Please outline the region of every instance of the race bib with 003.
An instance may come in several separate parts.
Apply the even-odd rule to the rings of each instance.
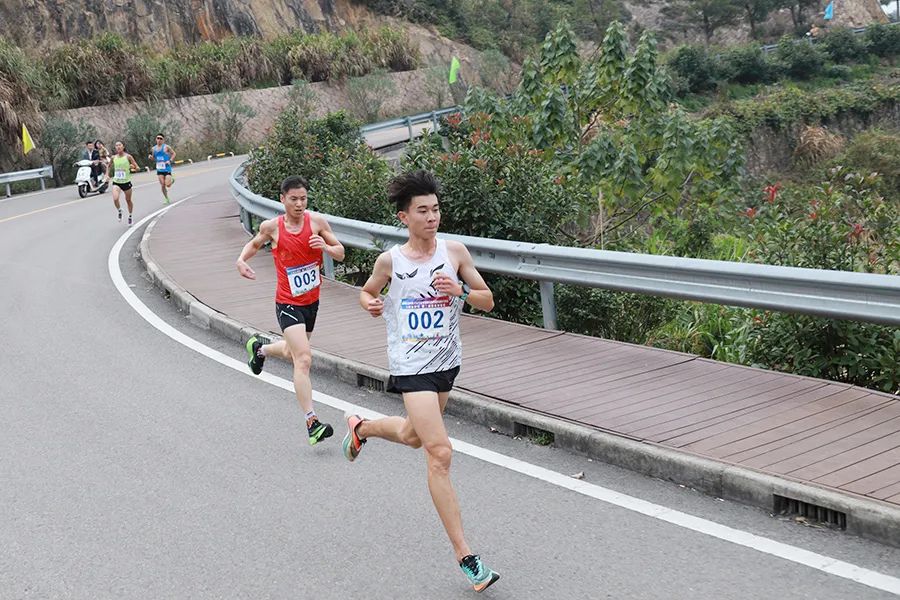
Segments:
[[[320,285],[320,276],[318,263],[312,263],[305,265],[285,268],[292,296],[296,297],[309,292]]]

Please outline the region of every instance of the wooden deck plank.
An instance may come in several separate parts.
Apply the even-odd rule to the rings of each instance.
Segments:
[[[877,439],[811,465],[791,472],[790,475],[801,479],[835,487],[852,480],[856,477],[847,478],[843,477],[847,470],[873,459],[882,454],[900,447],[900,441],[894,434]],[[833,480],[837,483],[828,483]]]
[[[896,404],[888,404],[857,415],[848,416],[832,424],[824,426],[814,434],[796,440],[793,436],[783,440],[777,445],[754,457],[744,461],[747,466],[787,473],[876,439],[900,430],[900,407]]]
[[[832,400],[835,404],[839,395],[835,395],[818,404],[822,409],[797,419],[792,419],[782,423],[773,423],[773,427],[736,440],[723,443],[708,450],[715,455],[721,455],[728,460],[743,461],[757,456],[761,451],[770,448],[788,438],[801,439],[821,425],[834,423],[847,416],[860,415],[888,401],[881,399],[874,400],[868,395],[830,406]]]
[[[792,394],[801,393],[809,388],[807,383],[796,381],[783,386],[777,386],[762,392],[749,396],[747,390],[734,389],[730,393],[696,403],[685,408],[659,415],[646,417],[639,421],[617,426],[621,430],[633,436],[655,441],[665,438],[671,429],[683,426],[715,414],[729,414],[748,404],[759,405],[775,398],[785,398]]]

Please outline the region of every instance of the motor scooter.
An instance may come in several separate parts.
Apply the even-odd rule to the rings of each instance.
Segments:
[[[95,183],[91,177],[93,161],[85,159],[82,159],[73,164],[78,167],[75,181],[80,198],[84,198],[93,193],[105,193],[109,186],[109,183],[105,171],[101,171]]]

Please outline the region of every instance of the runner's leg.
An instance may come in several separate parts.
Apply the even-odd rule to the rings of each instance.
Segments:
[[[425,451],[428,473],[428,485],[434,504],[452,545],[458,562],[472,553],[464,537],[461,516],[457,497],[449,476],[452,452],[450,441],[443,420],[442,409],[449,394],[439,394],[430,391],[420,392],[404,393],[403,398],[409,420]],[[439,395],[444,397],[442,403]]]
[[[112,187],[112,197],[114,205],[118,212],[118,220],[121,221],[122,217],[122,213],[120,201],[119,197],[121,192],[120,188],[114,184]]]
[[[302,323],[284,329],[284,342],[277,342],[271,346],[278,346],[283,343],[287,351],[287,356],[293,363],[293,378],[296,396],[305,414],[313,411],[312,390],[310,378],[311,356],[311,348],[304,324]]]
[[[421,447],[422,443],[408,417],[391,416],[379,419],[362,421],[356,429],[357,434],[361,439],[378,438],[401,444],[417,449]],[[450,393],[439,393],[440,412],[444,412]]]
[[[165,199],[165,203],[169,202],[166,183],[166,175],[158,175],[158,181],[159,181],[162,193]]]
[[[128,212],[128,224],[131,225],[133,221],[133,217],[132,216],[133,212],[133,208],[132,195],[133,190],[134,189],[130,188],[124,191]]]

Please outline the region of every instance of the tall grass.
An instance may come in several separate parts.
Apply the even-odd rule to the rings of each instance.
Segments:
[[[0,35],[0,128],[8,137],[26,115],[30,119],[42,110],[100,105],[125,100],[151,100],[235,91],[248,88],[290,84],[292,80],[322,81],[362,76],[377,70],[401,71],[417,68],[421,61],[420,54],[405,32],[385,28],[358,32],[306,34],[296,33],[266,41],[256,37],[232,37],[221,40],[158,50],[152,47],[131,43],[118,34],[107,33],[91,39],[57,45],[49,50],[27,55]]]

